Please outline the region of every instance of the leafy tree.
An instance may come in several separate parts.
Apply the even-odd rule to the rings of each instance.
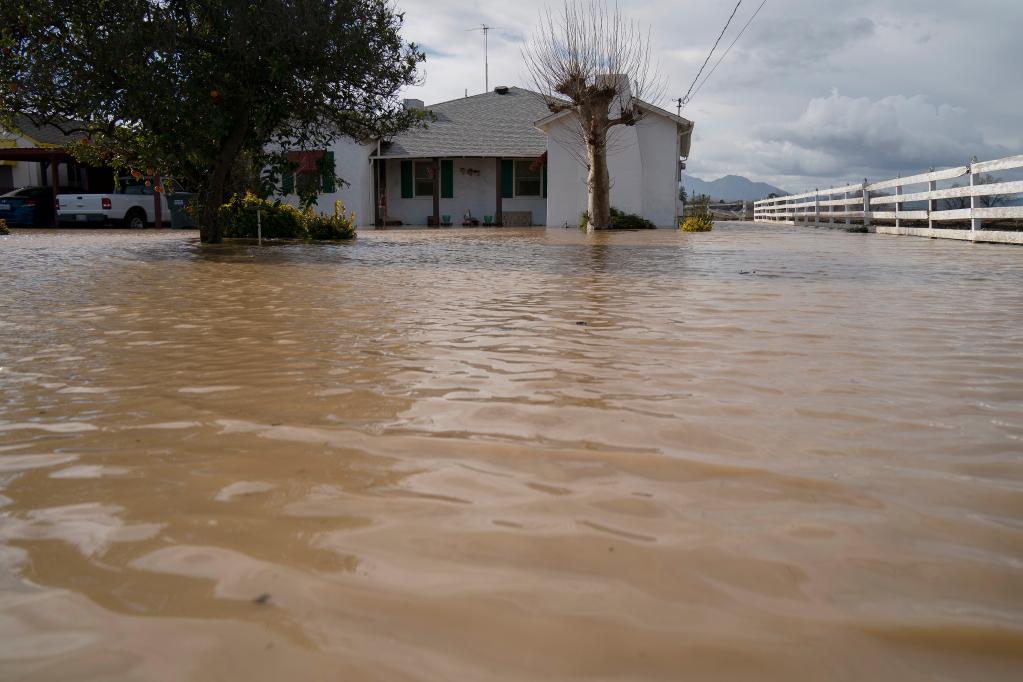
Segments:
[[[402,17],[388,0],[149,0],[4,0],[0,13],[0,110],[8,117],[21,112],[37,122],[85,130],[89,138],[71,150],[80,159],[104,162],[112,167],[170,175],[199,193],[201,238],[210,243],[222,239],[216,213],[233,181],[258,182],[264,192],[279,184],[288,148],[321,148],[340,136],[384,136],[409,128],[421,114],[404,110],[396,96],[400,88],[417,82],[418,67],[425,57],[416,45],[401,40]]]

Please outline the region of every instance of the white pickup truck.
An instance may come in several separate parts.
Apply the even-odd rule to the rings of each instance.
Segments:
[[[145,186],[145,181],[128,178],[119,178],[118,186],[112,193],[80,193],[58,194],[57,199],[57,208],[58,220],[62,223],[92,224],[99,223],[117,223],[129,228],[144,228],[148,224],[155,223],[155,208],[154,189]],[[171,216],[166,197],[160,193],[161,213],[161,221],[170,222]]]

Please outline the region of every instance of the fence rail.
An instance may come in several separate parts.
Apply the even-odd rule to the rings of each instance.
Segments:
[[[846,225],[859,224],[874,230],[898,234],[927,233],[923,236],[1023,243],[1023,233],[1007,232],[977,234],[984,220],[1023,220],[1023,205],[996,206],[1007,195],[1023,193],[1023,181],[981,182],[981,174],[996,171],[1023,168],[1023,154],[984,162],[976,162],[963,166],[871,183],[867,182],[762,200],[754,203],[754,221],[795,225]],[[938,189],[937,182],[969,177],[969,186]],[[969,230],[942,229],[942,224],[951,221],[969,221]],[[904,226],[904,221],[923,221],[927,223],[927,230]],[[919,189],[906,193],[905,187],[926,184],[926,190]],[[876,225],[876,221],[894,221],[894,230],[887,226]],[[957,200],[965,206],[949,206],[949,200]],[[917,208],[906,208],[907,203],[919,204]],[[969,234],[939,234],[944,232]],[[941,200],[947,205],[938,207]]]
[[[684,205],[682,214],[683,218],[708,212],[717,220],[728,220],[741,221],[753,219],[753,201],[737,201],[728,203],[721,202],[715,203],[710,202],[706,203],[689,202]]]

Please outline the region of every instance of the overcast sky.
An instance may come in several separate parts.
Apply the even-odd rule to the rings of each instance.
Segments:
[[[682,114],[697,124],[688,173],[709,180],[728,174],[742,175],[795,191],[871,178],[880,179],[966,162],[976,154],[981,160],[1023,152],[1023,0],[768,0],[754,22]],[[490,33],[490,85],[529,85],[519,52],[544,7],[560,7],[560,3],[535,0],[398,0],[399,10],[406,12],[406,38],[420,44],[427,54],[423,86],[409,89],[404,95],[433,103],[484,91],[482,35],[467,30],[484,22],[496,28]],[[660,105],[675,111],[674,101],[686,91],[737,0],[619,0],[623,13],[649,26],[655,53],[668,84]],[[761,1],[744,0],[719,50],[724,50]]]

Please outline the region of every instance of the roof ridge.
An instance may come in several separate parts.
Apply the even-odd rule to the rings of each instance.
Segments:
[[[474,99],[490,95],[495,95],[499,94],[491,90],[491,91],[480,93],[466,97],[458,97],[436,103],[425,105],[425,109],[429,109],[433,107],[451,103]],[[540,94],[527,89],[516,86],[506,86],[510,91],[512,90],[530,94]]]

